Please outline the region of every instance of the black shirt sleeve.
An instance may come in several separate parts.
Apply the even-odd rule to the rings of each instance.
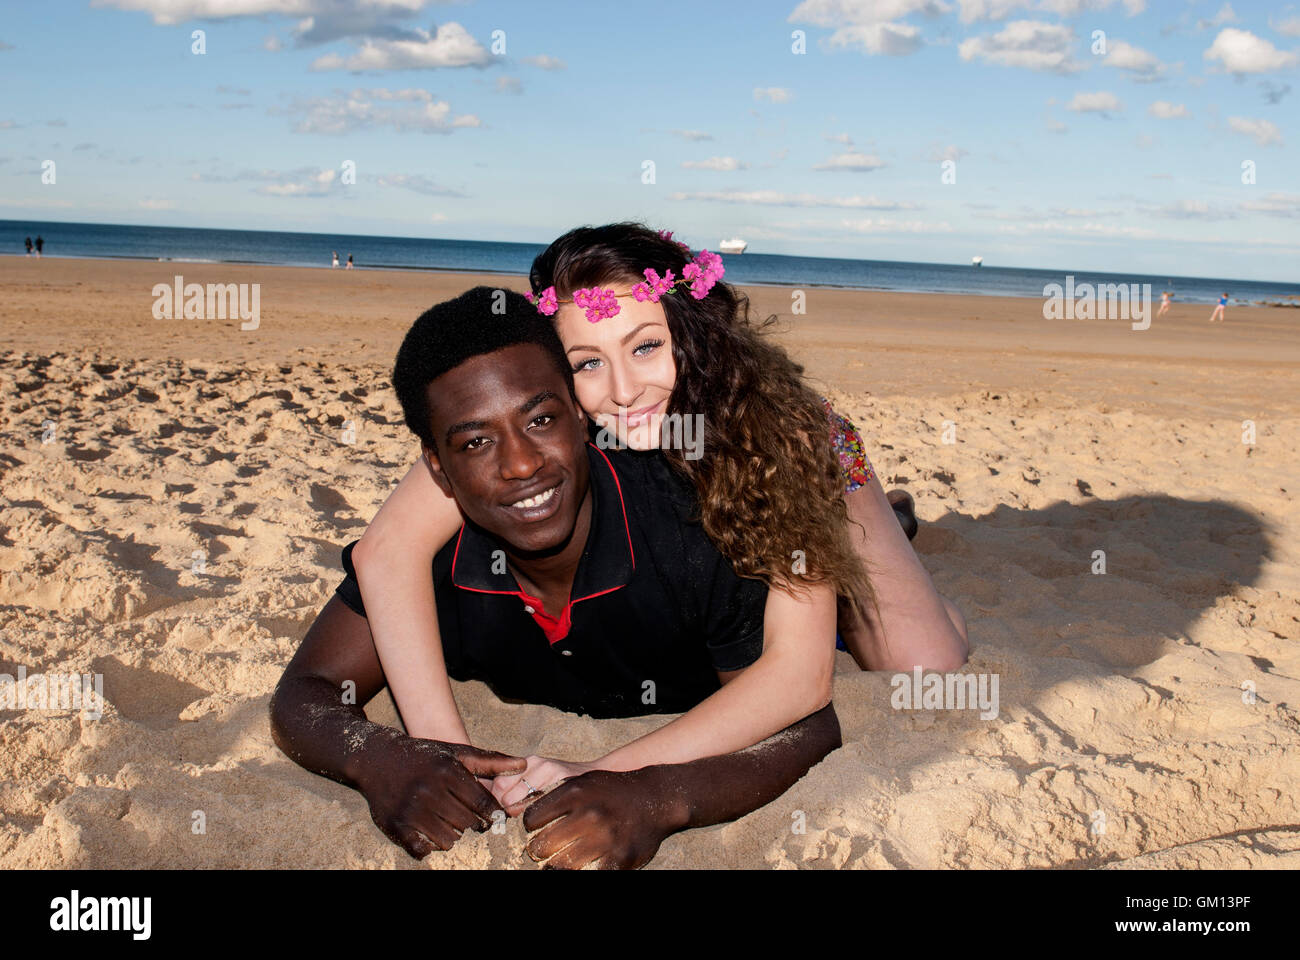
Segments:
[[[680,526],[686,563],[680,575],[696,592],[695,600],[706,635],[706,649],[714,669],[725,672],[744,668],[756,661],[763,651],[764,617],[768,588],[764,581],[739,577],[729,560],[719,552],[698,521],[696,501],[690,486],[670,468],[663,456],[657,456],[651,463],[658,489],[669,494]]]
[[[349,608],[362,617],[366,616],[361,592],[351,557],[353,549],[360,540],[354,540],[345,547],[342,552],[342,560],[346,577],[336,588],[335,592],[339,597]]]
[[[719,555],[714,587],[707,599],[707,649],[714,668],[719,671],[731,671],[750,666],[762,654],[764,643],[764,612],[768,591],[766,584],[759,580],[744,579],[737,576],[727,559]]]

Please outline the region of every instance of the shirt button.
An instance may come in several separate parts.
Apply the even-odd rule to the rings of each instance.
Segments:
[[[524,604],[524,610],[529,614],[535,614],[535,609],[530,605]]]

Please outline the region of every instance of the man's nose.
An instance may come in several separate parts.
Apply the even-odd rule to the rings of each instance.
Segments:
[[[500,468],[502,478],[507,480],[532,478],[546,461],[541,451],[526,432],[519,431],[507,434],[501,441],[502,449]]]

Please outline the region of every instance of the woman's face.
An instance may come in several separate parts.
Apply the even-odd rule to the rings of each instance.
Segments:
[[[620,310],[616,316],[593,323],[586,319],[585,311],[571,303],[562,304],[555,316],[557,329],[572,367],[578,401],[595,422],[617,436],[620,442],[636,450],[656,449],[660,445],[661,425],[676,378],[671,337],[662,305],[650,301],[639,302],[630,296],[618,299]]]

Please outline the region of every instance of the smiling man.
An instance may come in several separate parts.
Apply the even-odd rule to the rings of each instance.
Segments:
[[[456,680],[482,679],[501,697],[601,717],[689,711],[762,654],[765,585],[738,577],[691,518],[691,491],[658,454],[599,450],[588,438],[586,418],[573,397],[572,374],[554,328],[518,295],[480,286],[423,314],[400,349],[393,379],[409,425],[420,437],[433,478],[458,504],[466,520],[458,536],[436,556],[432,570],[446,670]],[[385,684],[351,562],[351,545],[343,553],[348,576],[308,633],[272,698],[272,723],[277,743],[297,763],[361,790],[380,829],[414,856],[449,847],[465,828],[485,829],[501,806],[480,780],[520,774],[525,761],[459,744],[413,738],[367,721],[362,708]],[[555,866],[639,866],[651,858],[664,837],[678,830],[734,819],[776,798],[840,742],[838,723],[830,704],[770,739],[738,753],[627,771],[593,770],[570,779],[526,808],[530,854]],[[355,684],[355,704],[339,696],[348,680]]]

